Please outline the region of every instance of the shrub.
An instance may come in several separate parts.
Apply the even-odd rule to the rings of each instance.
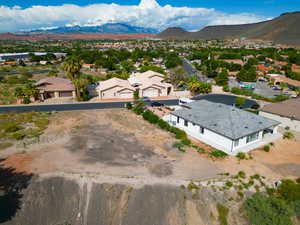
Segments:
[[[229,86],[228,85],[224,85],[226,86],[223,86],[223,91],[225,92],[229,92],[230,90]]]
[[[288,131],[284,133],[283,138],[286,139],[293,139],[294,138],[294,134],[291,132]]]
[[[181,142],[182,144],[187,146],[191,145],[191,141],[187,138],[185,138],[181,140]]]
[[[130,110],[133,108],[132,103],[127,103],[126,106],[127,109]]]
[[[187,187],[189,189],[187,190],[199,189],[199,187],[195,184],[192,182],[190,182]]]
[[[22,127],[18,125],[14,122],[7,122],[4,126],[4,131],[8,133],[12,133],[18,131],[22,129]]]
[[[169,130],[169,126],[170,126],[167,122],[161,119],[158,120],[158,125],[161,129],[168,130]]]
[[[235,156],[239,159],[242,160],[246,159],[246,154],[244,152],[240,152]]]
[[[181,142],[174,142],[172,146],[174,148],[180,148],[184,146]]]
[[[217,204],[217,208],[219,216],[218,215],[218,219],[220,223],[220,225],[228,225],[228,219],[229,209],[225,206],[221,204]]]
[[[157,122],[160,120],[159,117],[150,111],[149,110],[145,110],[147,111],[143,112],[143,118],[153,124],[159,123]]]
[[[25,134],[21,133],[13,133],[12,136],[13,139],[17,140],[21,140],[25,138]]]
[[[243,179],[247,178],[246,177],[246,173],[243,171],[239,171],[238,173],[238,177],[242,178]]]
[[[270,150],[270,146],[269,145],[265,145],[263,148],[263,149],[265,152],[269,152]]]
[[[281,185],[280,185],[278,189],[278,193],[281,197],[282,198],[288,202],[300,201],[300,184],[295,182],[296,181],[290,180],[283,180]]]
[[[220,150],[215,150],[211,152],[210,151],[210,156],[214,158],[224,158],[228,156],[228,154]]]
[[[44,117],[39,117],[35,119],[34,122],[35,126],[41,130],[45,130],[49,124],[49,122],[48,118]]]
[[[228,181],[225,183],[226,187],[231,188],[233,185],[233,183],[229,181]]]
[[[283,200],[272,197],[266,196],[260,193],[256,193],[246,200],[245,204],[246,216],[250,219],[251,224],[256,225],[292,225],[291,217],[294,215],[291,209]]]

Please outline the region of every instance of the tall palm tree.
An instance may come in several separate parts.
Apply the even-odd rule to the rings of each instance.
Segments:
[[[82,63],[79,57],[73,56],[69,56],[71,57],[66,58],[63,65],[63,68],[67,73],[68,78],[71,80],[74,85],[76,90],[76,95],[78,99],[80,96],[80,91],[76,86],[74,82],[78,77],[79,75],[79,73],[82,67]]]

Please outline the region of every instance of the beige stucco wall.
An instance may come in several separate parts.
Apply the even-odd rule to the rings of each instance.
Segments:
[[[119,88],[120,87],[116,87],[100,92],[99,95],[100,99],[107,99],[114,98],[118,98],[117,93],[117,92]]]
[[[291,130],[298,131],[300,132],[300,121],[298,120],[293,120],[289,118],[265,112],[260,111],[259,114],[260,115],[277,121],[281,122],[280,126],[284,128],[289,127]]]

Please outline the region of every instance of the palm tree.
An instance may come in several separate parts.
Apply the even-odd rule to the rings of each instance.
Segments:
[[[71,57],[66,58],[63,65],[63,68],[67,73],[68,78],[71,80],[74,85],[76,90],[76,94],[77,98],[80,98],[80,91],[76,86],[74,82],[78,77],[79,75],[79,73],[82,67],[82,63],[80,59],[78,57],[74,56],[69,56]]]
[[[73,83],[75,87],[77,95],[78,93],[77,98],[80,99],[81,95],[82,91],[83,92],[85,87],[90,84],[88,79],[84,78],[86,77],[79,76],[79,77],[74,79],[73,82]]]
[[[193,75],[189,80],[187,83],[189,91],[190,90],[192,94],[192,95],[196,95],[199,91],[201,85],[202,84],[198,81],[197,76]]]

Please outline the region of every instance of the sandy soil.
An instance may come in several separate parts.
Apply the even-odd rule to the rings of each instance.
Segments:
[[[2,162],[4,167],[16,168],[18,172],[25,172],[37,174],[65,173],[82,175],[87,174],[115,178],[134,178],[148,180],[154,179],[167,180],[179,180],[183,181],[208,179],[218,177],[220,173],[229,172],[233,174],[241,170],[250,175],[257,173],[265,176],[270,179],[278,179],[286,177],[300,177],[300,142],[293,140],[278,140],[269,153],[259,150],[251,153],[253,159],[240,161],[235,157],[231,157],[221,160],[213,160],[204,154],[200,154],[191,149],[184,153],[175,149],[171,146],[176,140],[172,135],[145,121],[140,117],[126,110],[111,110],[57,113],[53,116],[49,127],[41,138],[39,144],[33,145],[25,149],[18,149],[22,153],[11,155]],[[0,154],[8,154],[3,152]]]

